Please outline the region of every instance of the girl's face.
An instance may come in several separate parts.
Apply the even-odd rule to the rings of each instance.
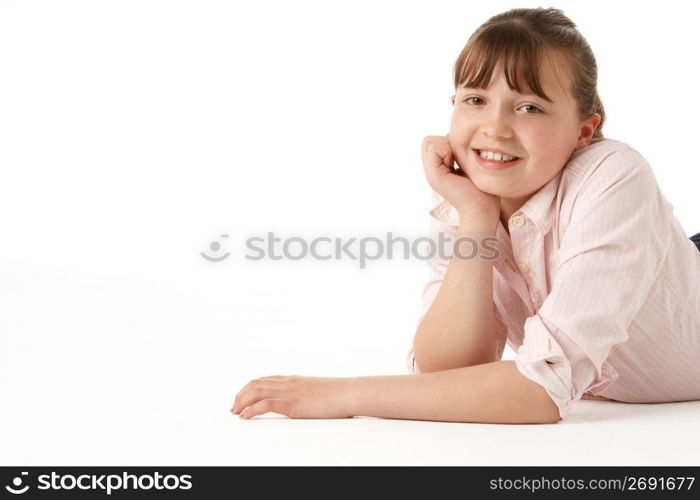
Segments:
[[[509,88],[505,79],[501,60],[494,70],[488,90],[460,87],[452,98],[453,109],[449,137],[455,161],[480,190],[501,197],[502,204],[516,205],[511,212],[520,207],[528,198],[560,172],[574,151],[588,145],[594,132],[600,121],[600,115],[595,114],[583,122],[579,122],[575,102],[567,90],[570,84],[568,71],[559,69],[561,84],[549,64],[545,64],[541,78],[541,84],[545,93],[553,102],[548,101],[535,95],[525,95]],[[501,170],[494,170],[481,166],[474,150],[494,148],[521,158],[515,165]],[[567,68],[552,56],[542,60],[548,60],[562,68]]]

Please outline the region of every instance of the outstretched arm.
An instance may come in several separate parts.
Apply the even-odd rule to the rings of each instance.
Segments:
[[[402,419],[484,423],[556,423],[559,419],[559,409],[543,388],[517,371],[514,361],[506,360],[416,375],[411,375],[360,377],[355,379],[353,414],[358,415]]]
[[[334,378],[287,376],[264,377],[249,382],[236,396],[232,412],[246,418],[273,411],[294,418],[345,418],[355,416],[368,416],[384,418],[459,422],[520,424],[531,423],[555,423],[560,419],[558,408],[543,388],[520,373],[512,360],[507,360],[423,374]]]

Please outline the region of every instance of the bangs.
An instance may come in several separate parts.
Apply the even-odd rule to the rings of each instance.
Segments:
[[[490,85],[493,72],[498,63],[502,58],[504,75],[509,88],[523,94],[534,94],[551,103],[552,99],[546,95],[541,84],[541,70],[545,61],[561,87],[568,92],[562,83],[557,62],[564,63],[565,59],[558,57],[559,53],[551,47],[547,47],[539,40],[518,23],[504,23],[491,26],[482,31],[475,33],[475,38],[468,44],[468,48],[462,53],[455,64],[454,76],[455,90],[462,86],[485,89]]]

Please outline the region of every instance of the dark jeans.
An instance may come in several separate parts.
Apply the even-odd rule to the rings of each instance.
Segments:
[[[692,236],[690,238],[695,244],[698,248],[699,251],[700,249],[700,233],[699,233]]]

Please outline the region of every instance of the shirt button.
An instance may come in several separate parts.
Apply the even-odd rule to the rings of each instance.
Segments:
[[[520,269],[523,273],[527,273],[529,271],[529,267],[524,263],[523,262],[519,262],[518,265]]]
[[[525,220],[523,216],[519,215],[513,217],[513,224],[517,227],[521,227],[525,224]]]

